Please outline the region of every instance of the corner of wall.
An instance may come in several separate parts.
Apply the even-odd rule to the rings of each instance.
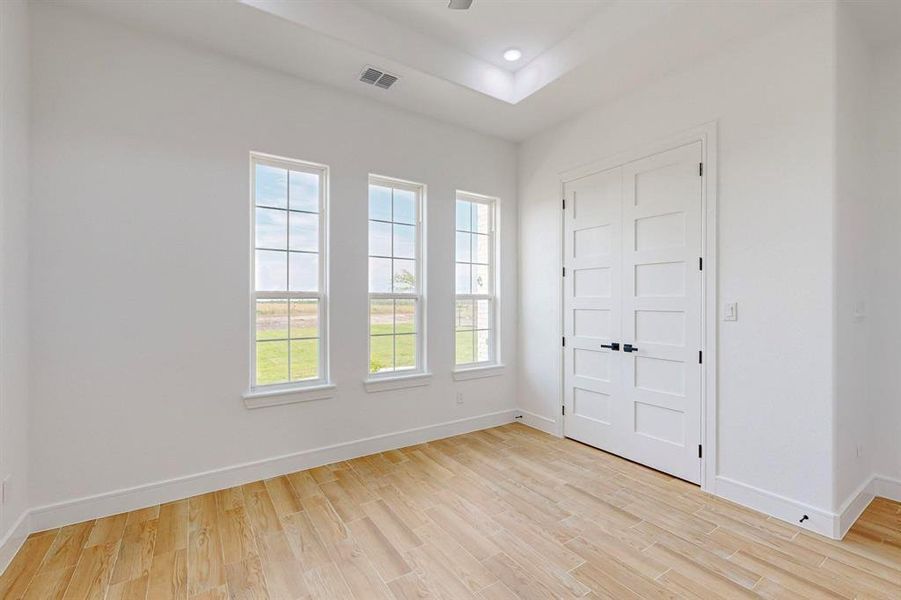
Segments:
[[[25,0],[0,1],[0,143],[0,483],[3,487],[3,503],[0,507],[0,567],[4,568],[29,533],[28,486],[29,459],[28,442],[30,405],[28,401],[29,377],[27,235],[30,147],[29,140],[30,104],[30,7]]]
[[[856,518],[872,498],[874,471],[872,457],[876,450],[872,447],[875,412],[869,374],[869,350],[872,346],[870,319],[867,313],[871,303],[872,283],[868,268],[872,264],[873,244],[869,231],[874,214],[872,207],[872,163],[871,90],[873,82],[870,50],[849,6],[845,4],[832,4],[833,30],[833,192],[833,384],[832,447],[833,481],[832,508],[843,518]],[[853,522],[842,523],[842,534]]]
[[[31,531],[31,526],[30,511],[26,510],[19,517],[11,526],[6,533],[0,540],[0,575],[4,572],[26,540]]]

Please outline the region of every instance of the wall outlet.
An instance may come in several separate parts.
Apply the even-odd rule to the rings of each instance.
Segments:
[[[460,405],[464,404],[464,400],[463,393],[461,392],[457,392],[456,395],[456,405]]]
[[[864,453],[864,446],[861,444],[857,444],[856,449],[856,453],[857,457],[862,457]]]
[[[0,505],[5,505],[8,498],[11,478],[8,474],[0,483]]]

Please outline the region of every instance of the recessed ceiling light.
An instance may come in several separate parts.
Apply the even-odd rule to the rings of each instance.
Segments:
[[[514,62],[518,60],[522,57],[522,52],[518,49],[513,48],[506,50],[503,54],[504,59],[510,62]]]

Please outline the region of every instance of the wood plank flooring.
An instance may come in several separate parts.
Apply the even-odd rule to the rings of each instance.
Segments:
[[[438,599],[527,600],[539,598],[901,598],[901,505],[877,498],[842,542],[833,541],[700,492],[696,487],[597,450],[515,424],[330,465],[170,503],[31,535],[0,579],[1,599],[310,599]]]

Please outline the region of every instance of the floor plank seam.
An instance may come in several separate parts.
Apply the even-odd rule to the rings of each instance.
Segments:
[[[45,564],[50,551],[54,548],[56,541],[62,533],[62,527],[56,533],[53,540],[45,552],[41,559],[41,562],[37,569],[29,580],[29,581],[25,588],[23,589],[22,596],[26,596],[28,592],[41,570],[41,567]]]
[[[102,596],[102,600],[106,600],[107,597],[111,588],[111,580],[113,575],[115,571],[115,568],[118,563],[119,555],[122,550],[122,538],[120,535],[115,553],[115,559],[110,563],[108,582],[105,590]],[[73,578],[75,573],[73,572]],[[77,573],[77,567],[76,570]]]

